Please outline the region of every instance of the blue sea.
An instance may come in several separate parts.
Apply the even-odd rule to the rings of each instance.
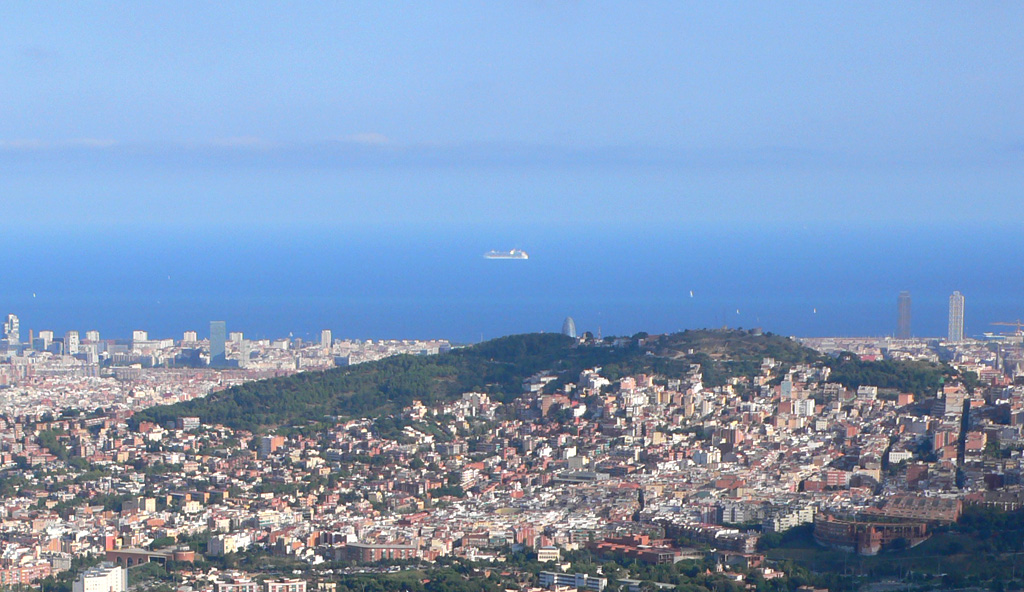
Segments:
[[[988,323],[1024,318],[1024,243],[1013,229],[939,227],[891,228],[864,227],[706,226],[682,220],[652,222],[651,227],[625,222],[621,227],[568,225],[485,227],[272,228],[260,227],[215,230],[200,228],[23,229],[0,237],[0,312],[18,314],[23,330],[100,330],[102,338],[126,338],[136,329],[148,330],[151,336],[179,338],[186,329],[207,336],[209,320],[226,320],[229,331],[242,331],[251,338],[292,336],[317,339],[322,329],[331,329],[338,338],[445,338],[464,343],[515,333],[559,330],[566,315],[574,317],[578,330],[613,335],[725,326],[751,328],[798,336],[879,336],[895,332],[897,292],[911,291],[913,334],[936,337],[946,332],[948,297],[954,289],[965,294],[967,334],[1001,329]],[[526,249],[529,261],[484,259],[486,250]]]

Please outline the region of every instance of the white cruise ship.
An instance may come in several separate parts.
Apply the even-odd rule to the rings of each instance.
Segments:
[[[529,255],[525,251],[518,249],[512,249],[508,251],[491,250],[484,254],[484,257],[488,259],[507,259],[524,260],[529,259]]]

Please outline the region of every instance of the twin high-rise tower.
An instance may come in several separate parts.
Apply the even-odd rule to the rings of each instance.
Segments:
[[[964,338],[964,296],[958,291],[954,291],[949,300],[948,326],[947,341],[952,342],[961,342]],[[911,297],[909,291],[900,291],[898,298],[898,321],[896,337],[900,339],[909,339],[911,335]]]

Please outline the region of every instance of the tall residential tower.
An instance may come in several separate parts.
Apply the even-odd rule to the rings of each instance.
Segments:
[[[226,344],[227,338],[226,325],[226,321],[210,321],[210,367],[222,367],[226,366]]]
[[[911,335],[911,297],[909,291],[900,291],[898,298],[898,324],[896,337],[899,339],[909,339]]]
[[[64,353],[68,355],[76,355],[80,353],[80,336],[78,331],[72,331],[65,332]]]
[[[5,340],[9,346],[14,347],[20,344],[20,325],[18,317],[13,314],[8,314],[3,327]]]
[[[964,329],[964,306],[965,300],[963,295],[958,291],[954,291],[949,300],[948,342],[959,342],[963,341]]]

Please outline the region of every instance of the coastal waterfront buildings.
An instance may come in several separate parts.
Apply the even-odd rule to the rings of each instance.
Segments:
[[[224,368],[208,368],[210,342],[197,340],[195,331],[185,332],[183,340],[151,339],[100,340],[93,339],[77,342],[77,331],[68,331],[62,339],[53,340],[53,331],[42,330],[31,344],[20,344],[17,350],[0,351],[0,414],[36,416],[66,408],[88,411],[98,408],[125,413],[155,405],[187,400],[248,381],[381,359],[396,354],[424,355],[449,350],[451,346],[446,340],[339,340],[328,349],[312,343],[282,348],[270,340],[246,340],[224,344]],[[65,350],[66,343],[79,352],[72,354]]]

